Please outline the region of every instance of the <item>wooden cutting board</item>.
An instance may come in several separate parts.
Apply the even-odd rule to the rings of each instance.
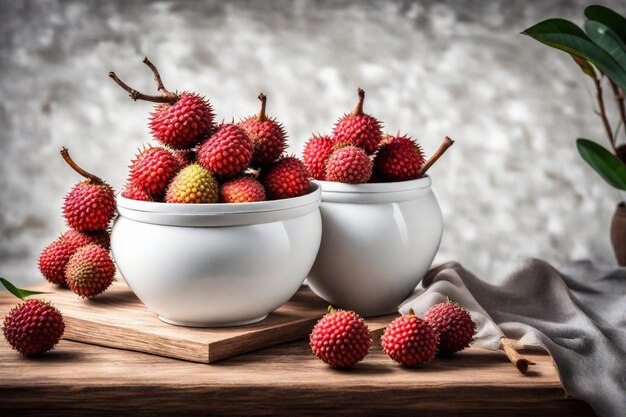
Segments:
[[[292,299],[261,322],[245,326],[218,329],[190,328],[166,324],[144,306],[123,281],[119,279],[105,293],[91,299],[81,299],[69,290],[46,284],[32,289],[52,293],[40,296],[50,301],[63,313],[66,325],[63,338],[90,344],[141,352],[196,362],[209,363],[290,341],[307,338],[316,321],[326,313],[327,304],[306,287],[302,287]],[[393,317],[386,316],[367,321],[374,334],[379,333]]]

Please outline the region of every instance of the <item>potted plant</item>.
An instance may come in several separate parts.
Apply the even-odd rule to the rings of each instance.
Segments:
[[[620,139],[626,136],[626,112],[625,108],[626,74],[626,18],[607,7],[592,4],[584,10],[585,22],[582,29],[572,22],[562,19],[547,19],[521,32],[544,44],[570,54],[585,75],[593,80],[596,92],[597,112],[602,122],[608,141],[609,149],[593,141],[582,138],[577,139],[577,147],[581,156],[608,184],[621,191],[626,191],[626,141]],[[626,265],[626,208],[622,201],[616,208],[611,227],[611,239],[619,265]],[[614,129],[608,117],[603,88],[607,83],[611,90],[615,104],[619,114],[619,119]]]

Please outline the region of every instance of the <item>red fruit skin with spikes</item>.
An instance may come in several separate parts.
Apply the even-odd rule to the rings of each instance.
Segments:
[[[81,232],[74,230],[68,230],[60,236],[60,240],[77,248],[92,243],[102,247],[108,250],[110,249],[110,235],[108,230],[105,230],[93,232]]]
[[[336,124],[333,131],[333,142],[338,145],[345,144],[353,145],[364,149],[369,156],[376,151],[382,138],[382,127],[380,122],[372,116],[365,114],[356,115],[346,114]]]
[[[142,190],[127,184],[121,195],[125,198],[141,201],[154,201],[152,197]]]
[[[67,281],[67,284],[72,291],[82,297],[92,297],[105,291],[112,283],[115,273],[115,266],[113,261],[107,250],[95,244],[91,244],[79,248],[71,257],[66,267],[65,273]]]
[[[348,368],[353,366],[360,361],[367,355],[371,342],[369,329],[363,319],[354,312],[341,310],[335,310],[327,314],[316,324],[310,336],[310,345],[314,354],[320,359],[332,367],[337,368]]]
[[[463,350],[472,342],[476,329],[475,323],[473,322],[469,313],[461,307],[453,303],[442,303],[432,306],[424,317],[439,334],[439,339],[438,350],[442,353],[449,354]]]
[[[8,343],[16,350],[24,356],[34,356],[42,354],[54,348],[60,339],[64,332],[65,326],[63,318],[60,312],[49,303],[36,299],[28,299],[12,309],[4,319],[3,330],[4,335]]]
[[[177,158],[169,150],[158,147],[147,147],[141,151],[131,163],[128,183],[132,187],[142,191],[154,199],[159,199],[164,195],[170,181],[181,168]]]
[[[60,285],[65,285],[65,268],[71,256],[78,247],[73,244],[68,244],[59,239],[57,239],[44,248],[38,259],[38,265],[39,269],[46,280],[53,284]]]
[[[153,137],[162,144],[174,149],[188,149],[193,147],[199,143],[202,139],[210,134],[214,128],[214,114],[211,105],[202,97],[194,93],[184,92],[179,94],[180,99],[172,104],[160,104],[155,107],[155,111],[151,114],[150,127]]]
[[[242,177],[227,181],[220,186],[220,201],[224,203],[238,203],[264,201],[266,198],[264,189],[261,183],[256,179],[249,177]]]
[[[266,166],[277,160],[285,150],[287,137],[283,126],[272,119],[268,119],[264,121],[258,121],[256,116],[252,116],[239,123],[239,125],[253,142],[254,150],[251,165],[258,167]]]
[[[115,213],[115,201],[113,189],[107,184],[97,184],[88,179],[75,185],[70,192],[66,195],[63,208],[63,213],[68,225],[72,228],[81,231],[89,231],[106,230]]]
[[[359,184],[368,182],[372,173],[372,163],[366,152],[362,149],[355,146],[347,146],[334,150],[331,154],[326,163],[326,180],[354,184]]]
[[[247,168],[251,160],[253,152],[253,142],[241,128],[233,124],[224,124],[219,127],[214,135],[206,139],[199,147],[197,151],[197,160],[201,164],[208,170],[222,177],[231,177],[239,174]]]
[[[309,172],[301,161],[295,157],[285,157],[280,159],[266,170],[262,176],[262,180],[268,199],[280,199],[297,197],[305,194],[310,190]]]
[[[383,333],[381,344],[384,352],[393,360],[403,365],[411,367],[430,361],[435,356],[438,339],[438,335],[428,322],[414,315],[399,317],[389,324]]]
[[[406,136],[386,136],[381,143],[378,151],[374,159],[374,174],[380,181],[384,182],[405,181],[419,178],[419,173],[425,161],[424,155],[419,145],[412,139]]]
[[[181,169],[195,162],[195,152],[192,150],[178,150],[172,152],[179,165],[180,169]]]
[[[331,137],[327,135],[314,135],[305,145],[303,153],[303,161],[309,172],[314,179],[320,180],[324,180],[326,175],[326,163],[333,150],[333,141]]]

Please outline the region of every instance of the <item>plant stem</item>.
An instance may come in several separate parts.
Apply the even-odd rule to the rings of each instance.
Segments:
[[[617,85],[616,83],[611,80],[609,80],[614,94],[614,98],[618,105],[621,119],[622,123],[622,126],[626,126],[626,110],[624,98],[624,94]],[[615,133],[615,140],[617,140],[617,134],[619,131],[619,126],[618,129]]]
[[[419,175],[424,176],[425,174],[432,166],[446,151],[449,147],[453,145],[454,141],[450,138],[446,136],[444,140],[438,149],[424,165],[421,169]]]
[[[261,92],[258,97],[258,98],[261,102],[261,108],[258,115],[257,120],[257,121],[262,122],[266,121],[267,120],[266,111],[266,103],[267,97]]]
[[[98,184],[104,184],[104,181],[100,178],[86,171],[77,164],[73,160],[69,154],[69,150],[63,146],[60,152],[62,156],[69,166],[82,176]]]
[[[615,140],[613,134],[609,121],[607,117],[604,103],[603,94],[601,83],[601,79],[594,77],[594,82],[596,89],[596,98],[599,108],[599,115],[603,123],[605,131],[612,149],[615,154],[617,154],[617,152],[615,144]]]
[[[132,88],[119,79],[114,72],[109,72],[108,76],[114,80],[119,86],[129,93],[129,96],[135,101],[140,100],[158,103],[172,103],[176,102],[179,97],[174,94],[170,92],[171,96],[154,96],[143,94]]]
[[[160,92],[163,97],[176,97],[177,100],[178,98],[176,95],[165,88],[163,83],[159,72],[153,63],[146,57],[144,57],[143,63],[149,67],[153,74],[155,82],[157,86],[157,90]]]
[[[363,107],[365,95],[365,91],[361,88],[358,88],[357,92],[358,94],[359,99],[357,104],[353,110],[351,114],[353,115],[351,116],[355,116],[363,114]]]

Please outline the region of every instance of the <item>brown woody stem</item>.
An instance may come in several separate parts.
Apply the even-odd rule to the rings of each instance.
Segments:
[[[266,105],[267,97],[261,92],[258,97],[258,98],[261,102],[261,108],[258,115],[257,120],[257,121],[262,122],[266,121],[267,120],[266,111]]]
[[[179,97],[174,94],[167,96],[153,96],[144,94],[132,88],[119,79],[114,72],[109,72],[108,76],[114,80],[119,86],[129,93],[129,96],[135,101],[140,100],[158,103],[173,103],[177,101]]]
[[[441,156],[445,153],[448,148],[454,144],[453,140],[446,136],[444,140],[438,149],[424,165],[421,169],[419,175],[423,176]]]
[[[361,88],[360,87],[357,91],[359,99],[357,104],[353,110],[351,114],[353,115],[351,116],[355,116],[363,114],[363,107],[365,95],[365,91]]]
[[[413,308],[410,308],[409,313],[408,311],[408,316],[415,316],[415,312],[414,312]]]
[[[603,96],[602,86],[601,83],[601,79],[594,77],[594,82],[596,90],[596,99],[599,109],[599,115],[601,119],[607,136],[609,140],[610,145],[614,153],[617,154],[615,143],[615,139],[607,116]]]
[[[88,172],[79,166],[71,157],[67,148],[63,146],[60,152],[62,156],[69,166],[82,176],[98,184],[104,184],[104,181],[100,178]]]
[[[611,79],[610,84],[612,88],[614,94],[614,98],[618,104],[620,116],[624,127],[626,130],[626,110],[624,98],[624,94],[617,85]]]
[[[512,343],[509,339],[505,337],[501,337],[500,341],[503,348],[508,358],[516,367],[522,374],[526,374],[528,370],[529,365],[535,365],[535,363],[528,360],[520,355],[518,351],[514,348]]]
[[[160,92],[163,97],[175,97],[178,99],[177,95],[171,92],[165,88],[158,70],[152,62],[145,56],[142,62],[148,66],[152,72],[154,77],[154,80],[157,86],[157,90]]]

